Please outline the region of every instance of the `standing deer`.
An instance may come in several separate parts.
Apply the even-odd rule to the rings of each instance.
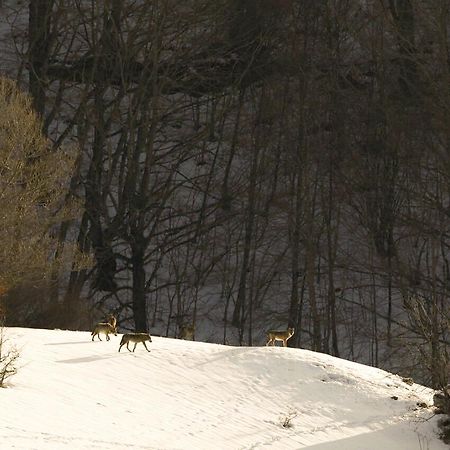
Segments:
[[[193,340],[195,331],[195,325],[184,325],[180,327],[179,335],[178,336],[180,339]]]
[[[275,330],[270,330],[267,332],[267,336],[268,340],[266,345],[269,345],[274,346],[276,341],[283,341],[283,346],[287,348],[287,341],[294,335],[295,329],[293,328],[289,328],[286,330],[281,331]]]

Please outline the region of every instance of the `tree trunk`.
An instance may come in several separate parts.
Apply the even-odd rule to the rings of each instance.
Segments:
[[[132,255],[131,254],[132,272],[132,292],[133,312],[133,316],[135,324],[135,330],[138,332],[148,332],[146,295],[145,290],[146,278],[144,262],[144,250],[141,245],[136,244],[131,247]]]
[[[315,273],[314,269],[315,265],[315,258],[314,243],[308,243],[306,249],[306,281],[308,290],[313,326],[313,336],[312,349],[315,351],[322,351],[321,336],[321,322],[317,302],[315,280]]]
[[[256,194],[257,170],[258,165],[259,147],[256,145],[253,149],[253,154],[250,173],[250,182],[247,201],[248,201],[246,218],[244,226],[245,230],[243,249],[243,260],[241,268],[237,298],[233,314],[232,324],[239,328],[240,345],[242,345],[247,310],[246,300],[247,294],[247,277],[250,270],[249,265],[255,218]]]
[[[31,95],[33,99],[33,107],[43,119],[45,111],[46,96],[45,91],[46,74],[48,63],[49,53],[51,42],[51,16],[54,0],[30,0],[29,5],[29,66],[29,87]]]
[[[290,242],[291,254],[291,291],[289,312],[288,323],[288,327],[296,327],[298,322],[299,306],[299,291],[300,269],[300,229],[302,225],[301,222],[301,210],[302,204],[301,200],[302,186],[302,177],[301,173],[297,173],[293,185],[293,193],[295,200],[295,204],[293,207],[294,216],[292,220],[293,224],[293,229],[290,234],[291,236]],[[300,333],[298,329],[296,333]]]

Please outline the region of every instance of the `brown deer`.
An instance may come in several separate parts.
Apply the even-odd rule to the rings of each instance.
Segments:
[[[269,345],[274,346],[276,341],[283,341],[283,346],[287,348],[287,341],[294,335],[295,329],[293,328],[289,328],[286,330],[282,331],[274,330],[270,330],[267,332],[267,336],[268,340],[266,345]]]

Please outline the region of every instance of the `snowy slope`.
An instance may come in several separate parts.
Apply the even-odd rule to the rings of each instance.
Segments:
[[[396,376],[377,369],[305,350],[276,347],[234,347],[153,337],[150,354],[139,343],[135,353],[130,353],[124,348],[117,353],[121,335],[112,337],[110,342],[91,342],[89,333],[52,330],[13,328],[7,330],[7,336],[21,352],[19,373],[11,380],[7,389],[0,389],[1,420],[0,425],[0,449],[7,449],[219,449],[298,449],[305,448],[317,450],[340,449],[438,450],[447,448],[436,436],[436,418],[432,417],[432,409],[417,408],[417,402],[431,403],[433,391],[418,385],[409,386]],[[284,427],[280,424],[289,416],[291,427]]]

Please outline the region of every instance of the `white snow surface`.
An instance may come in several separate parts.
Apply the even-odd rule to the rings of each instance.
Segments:
[[[439,439],[433,408],[417,407],[418,401],[432,405],[433,390],[416,384],[409,386],[399,376],[377,369],[327,355],[304,350],[279,347],[235,347],[157,337],[153,337],[149,352],[139,343],[134,353],[128,352],[124,346],[118,354],[120,334],[107,342],[91,341],[90,332],[10,328],[5,331],[8,342],[20,351],[19,371],[0,392],[0,449],[56,449],[190,449],[201,450],[242,449],[385,450],[443,450],[448,447]]]

